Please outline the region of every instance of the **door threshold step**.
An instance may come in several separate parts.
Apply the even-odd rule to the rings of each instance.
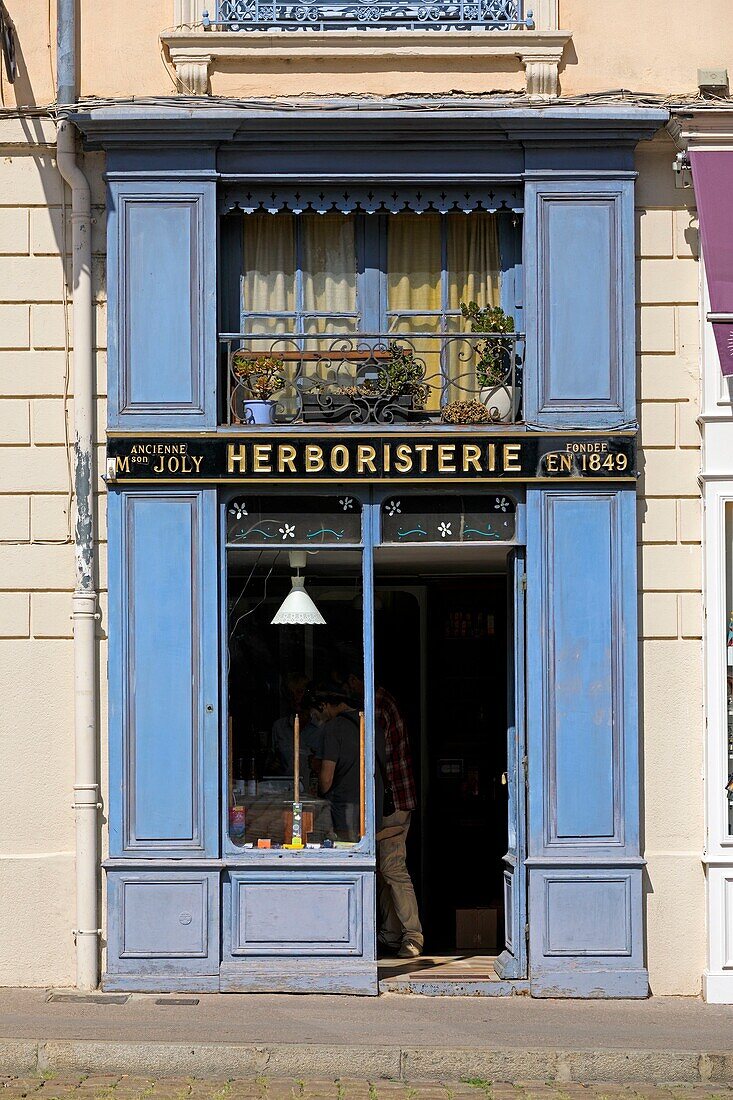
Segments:
[[[529,995],[529,980],[509,980],[494,978],[486,978],[447,976],[413,974],[381,979],[379,983],[379,992],[432,996],[449,996],[494,997],[520,995]]]

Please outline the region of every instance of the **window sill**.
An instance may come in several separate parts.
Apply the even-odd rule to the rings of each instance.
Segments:
[[[209,69],[218,62],[235,63],[270,60],[324,59],[328,58],[393,60],[411,58],[449,59],[469,55],[484,61],[512,57],[520,61],[526,71],[526,95],[536,99],[550,99],[558,96],[558,70],[565,46],[572,36],[568,31],[473,31],[455,30],[435,31],[350,29],[320,31],[296,30],[231,32],[225,31],[176,31],[161,35],[161,41],[172,63],[184,94],[205,95],[209,93]]]

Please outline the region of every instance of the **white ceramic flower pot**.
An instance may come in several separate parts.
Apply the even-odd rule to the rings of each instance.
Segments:
[[[242,420],[246,424],[269,425],[274,423],[275,402],[270,400],[245,400],[242,402],[243,412]]]
[[[514,409],[514,387],[507,385],[481,387],[479,398],[481,403],[485,405],[494,421],[502,422],[511,421]]]

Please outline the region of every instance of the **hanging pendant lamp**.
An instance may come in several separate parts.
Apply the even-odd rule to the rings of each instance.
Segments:
[[[292,578],[292,588],[271,621],[271,625],[325,625],[325,620],[315,604],[304,588],[305,580],[300,575],[300,569],[305,567],[306,554],[301,552],[291,552],[290,557],[291,567],[296,569],[296,574]]]

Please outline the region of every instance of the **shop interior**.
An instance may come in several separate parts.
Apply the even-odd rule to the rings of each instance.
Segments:
[[[507,850],[506,748],[508,655],[506,546],[462,546],[449,554],[443,546],[386,546],[375,549],[374,624],[375,687],[389,693],[397,704],[409,739],[416,798],[408,841],[408,866],[417,895],[428,956],[496,956],[504,947],[502,858]],[[270,847],[349,847],[357,843],[365,825],[359,772],[361,700],[353,695],[363,671],[362,645],[364,609],[361,549],[323,548],[299,558],[286,549],[228,549],[227,677],[229,697],[229,842],[236,849]],[[347,813],[319,789],[318,774],[323,752],[324,693],[336,690],[354,699],[350,726],[344,726],[343,753],[348,765],[340,781]],[[303,573],[305,591],[323,622],[272,623],[294,588],[293,575]]]

